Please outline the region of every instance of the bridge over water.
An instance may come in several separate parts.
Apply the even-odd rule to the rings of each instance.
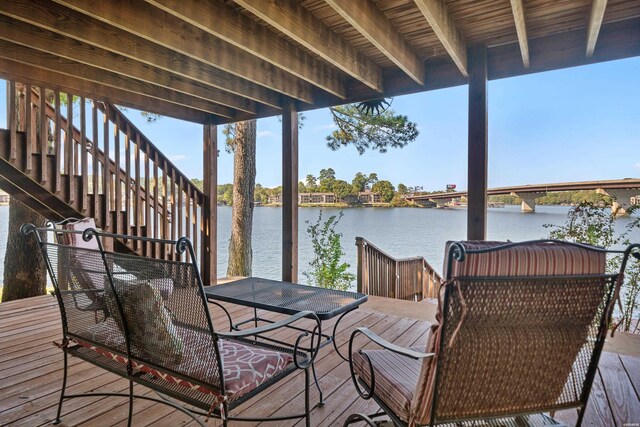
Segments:
[[[637,199],[640,194],[640,179],[634,178],[612,180],[537,184],[492,188],[487,191],[487,195],[514,195],[522,199],[522,212],[535,212],[535,199],[541,197],[550,192],[572,191],[579,190],[594,190],[602,194],[609,195],[614,201],[612,209],[620,215],[624,215],[632,203],[633,198]],[[437,203],[438,207],[443,207],[446,203],[467,195],[466,191],[454,192],[408,196],[407,200],[423,203],[428,201]],[[640,199],[634,202],[639,203]]]

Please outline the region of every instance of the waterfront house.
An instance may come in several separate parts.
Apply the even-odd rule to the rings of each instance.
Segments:
[[[521,1],[411,0],[330,0],[234,1],[156,0],[147,1],[20,0],[0,2],[0,77],[8,81],[7,129],[0,129],[0,188],[49,218],[92,216],[100,228],[111,232],[170,239],[187,236],[197,244],[205,284],[217,284],[217,126],[242,120],[282,115],[282,194],[273,200],[282,204],[282,237],[280,243],[282,280],[298,282],[298,112],[468,84],[468,178],[467,239],[486,240],[488,152],[488,81],[553,70],[640,56],[640,0]],[[50,295],[0,306],[3,384],[0,397],[0,424],[44,425],[55,417],[61,367],[58,349],[51,346],[61,327]],[[638,359],[605,352],[584,423],[611,426],[638,423]],[[189,121],[202,126],[203,141],[180,141],[202,148],[204,183],[202,191],[120,111],[115,104]],[[345,326],[369,325],[400,345],[424,345],[428,320],[433,320],[434,309],[427,304],[372,298],[366,307],[346,320]],[[348,370],[332,349],[318,366],[329,404],[313,409],[314,424],[339,425],[353,409],[373,404],[357,400],[348,378]],[[116,398],[78,403],[64,421],[70,425],[113,425],[126,419],[127,406]],[[82,390],[127,391],[128,384],[109,373],[95,372],[85,362],[72,361],[72,386]],[[274,394],[242,408],[243,415],[261,417],[298,404],[292,384],[284,381]],[[185,421],[183,413],[137,400],[136,415],[140,425],[174,425]],[[172,259],[176,254],[132,241],[122,241],[123,248],[141,256]],[[90,108],[82,101],[78,111],[60,104],[60,93],[92,101]],[[51,146],[46,135],[50,123],[54,129]],[[569,412],[563,419],[570,423],[576,417]],[[149,182],[162,180],[162,188]],[[338,337],[344,342],[348,331]]]

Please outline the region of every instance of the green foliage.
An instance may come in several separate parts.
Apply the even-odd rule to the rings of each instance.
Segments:
[[[308,192],[316,192],[318,187],[317,180],[312,174],[308,174],[307,176],[306,174],[305,185]]]
[[[536,199],[536,204],[545,205],[576,205],[582,203],[598,204],[601,203],[607,204],[611,203],[611,199],[608,195],[599,194],[592,190],[584,190],[581,191],[550,192]]]
[[[418,134],[417,125],[408,120],[407,116],[394,114],[392,110],[383,111],[378,113],[374,111],[363,112],[353,104],[330,108],[334,122],[339,128],[326,137],[327,144],[333,151],[350,144],[354,145],[358,152],[362,154],[368,149],[375,149],[382,153],[386,152],[389,147],[396,148],[401,148],[417,138]]]
[[[257,202],[264,204],[268,202],[268,195],[269,197],[268,189],[262,186],[262,185],[258,183],[255,185],[254,194],[254,201]]]
[[[352,181],[353,194],[357,195],[358,192],[364,191],[365,187],[373,184],[378,181],[378,177],[376,173],[372,173],[368,176],[363,173],[359,172],[358,171]]]
[[[414,205],[405,199],[400,193],[396,193],[390,202],[390,206],[395,207],[405,207]]]
[[[336,178],[335,175],[335,171],[331,168],[326,169],[321,169],[319,176],[319,183],[318,192],[333,192],[333,186]]]
[[[309,220],[305,222],[308,224],[307,232],[311,239],[315,257],[309,264],[311,270],[303,273],[311,285],[331,289],[348,290],[355,279],[355,276],[347,271],[350,266],[347,262],[341,262],[341,259],[345,254],[342,248],[341,241],[342,233],[337,232],[335,228],[343,216],[343,212],[341,210],[338,216],[332,215],[326,221],[322,222],[322,211],[320,211],[318,219],[315,223],[311,224]]]
[[[399,183],[397,188],[397,192],[402,195],[407,194],[409,193],[408,188],[407,186],[401,183]]]
[[[379,193],[382,201],[388,204],[392,200],[395,194],[395,189],[391,183],[391,182],[385,180],[381,180],[376,182],[372,187],[372,191]]]
[[[504,203],[508,205],[517,205],[521,203],[521,200],[517,196],[505,194],[503,195],[492,195],[487,198],[491,202],[497,202]],[[538,203],[537,199],[535,203]]]
[[[340,198],[344,198],[348,196],[353,194],[352,187],[353,186],[343,180],[336,180],[334,183],[333,187],[333,191],[339,199]]]
[[[623,232],[617,232],[615,225],[616,218],[615,213],[610,210],[611,204],[605,201],[601,201],[596,204],[588,202],[582,202],[568,211],[566,224],[559,226],[545,224],[544,228],[550,228],[549,238],[589,244],[603,247],[608,249],[630,244],[629,236],[634,229],[640,228],[640,217],[628,223]],[[621,292],[622,308],[621,313],[617,313],[620,319],[622,330],[626,332],[630,332],[632,320],[640,315],[640,261],[630,257],[625,273]],[[608,256],[607,263],[607,273],[613,274],[618,271],[621,261],[621,255]],[[639,207],[636,206],[627,210],[630,214]]]
[[[193,178],[191,181],[200,191],[203,191],[204,187],[204,181],[200,179]]]

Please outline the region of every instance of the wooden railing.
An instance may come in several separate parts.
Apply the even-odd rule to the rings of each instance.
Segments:
[[[195,248],[200,248],[203,260],[207,249],[206,231],[202,224],[209,214],[204,194],[159,150],[148,139],[116,106],[106,100],[92,100],[47,88],[8,82],[8,122],[10,137],[7,160],[15,167],[28,174],[47,190],[81,214],[95,218],[97,226],[108,232],[174,240],[182,236],[190,237]],[[124,241],[124,245],[138,254],[163,259],[174,259],[176,255],[151,244],[137,241]],[[17,132],[24,132],[26,142],[22,147]]]
[[[419,301],[425,298],[436,298],[442,279],[429,263],[422,257],[417,257],[397,259],[386,253],[362,237],[356,237],[357,255],[357,290],[366,294],[406,300]]]

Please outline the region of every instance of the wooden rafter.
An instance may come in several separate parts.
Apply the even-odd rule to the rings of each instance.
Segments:
[[[147,0],[147,2],[215,36],[316,86],[344,100],[346,91],[342,77],[336,69],[310,55],[302,49],[295,46],[254,20],[221,2],[204,2],[196,0]]]
[[[409,44],[403,38],[378,7],[369,0],[324,0],[328,4],[364,36],[370,42],[387,57],[415,81],[419,84],[424,84],[424,67],[423,63]]]
[[[442,44],[464,77],[468,77],[467,64],[467,48],[459,30],[456,25],[443,0],[414,0],[416,4]]]
[[[530,63],[528,41],[523,0],[511,0],[511,6],[515,24],[522,57],[522,61],[525,68],[529,68]]]
[[[607,3],[607,0],[592,0],[591,10],[587,30],[587,37],[586,56],[589,58],[593,56],[596,44],[600,31]]]
[[[383,91],[382,71],[375,63],[361,53],[352,45],[344,40],[295,0],[264,1],[244,0],[233,0],[238,4],[302,45],[309,50],[315,53],[334,66],[353,77],[372,89],[379,92]]]
[[[83,79],[128,92],[168,101],[180,105],[231,119],[237,116],[236,111],[220,105],[171,90],[157,85],[123,77],[119,74],[110,72],[53,55],[24,46],[12,43],[5,40],[0,40],[0,57],[28,64],[36,64],[40,67],[69,76],[79,76]]]
[[[54,0],[58,3],[89,16],[103,21],[127,33],[133,34],[209,65],[223,70],[236,76],[274,90],[295,99],[308,103],[314,103],[313,89],[311,85],[280,69],[228,43],[157,8],[142,2],[119,0],[102,1],[96,0]]]
[[[94,82],[62,74],[51,70],[6,59],[0,57],[0,76],[6,79],[25,82],[38,86],[44,86],[64,92],[69,92],[92,99],[108,99],[122,106],[150,111],[166,116],[197,123],[206,123],[210,115],[202,111],[177,105],[163,100],[133,93]]]
[[[279,94],[215,68],[134,35],[122,32],[117,38],[112,36],[115,30],[112,26],[46,0],[13,0],[9,2],[0,2],[0,13],[77,40],[81,40],[91,45],[172,73],[259,103],[279,108],[282,102]],[[220,96],[217,101],[225,103],[226,96]],[[92,31],[85,31],[90,26]]]
[[[0,39],[23,45],[64,58],[149,83],[154,84],[208,101],[212,100],[219,104],[253,114],[257,113],[255,102],[233,95],[212,87],[178,76],[169,73],[123,56],[117,55],[77,40],[65,37],[56,33],[27,24],[0,14]]]

